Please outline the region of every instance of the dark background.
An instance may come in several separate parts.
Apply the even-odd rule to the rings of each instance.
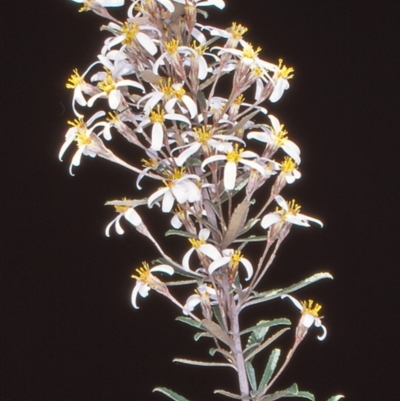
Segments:
[[[156,385],[167,386],[195,401],[212,398],[212,388],[233,388],[234,374],[172,364],[173,357],[207,358],[207,341],[193,342],[191,329],[173,320],[181,313],[155,293],[140,301],[140,311],[131,308],[130,295],[134,282],[129,276],[142,260],[156,256],[151,248],[129,228],[125,236],[104,237],[104,228],[115,214],[103,205],[107,200],[134,195],[134,177],[117,166],[111,166],[102,160],[85,158],[75,177],[68,176],[69,154],[61,164],[56,158],[67,128],[66,121],[72,118],[71,95],[63,85],[74,67],[82,71],[93,61],[103,42],[97,30],[103,20],[89,13],[78,14],[78,3],[56,0],[37,2],[7,2],[3,6],[2,39],[2,127],[3,219],[2,308],[3,338],[1,400],[160,400],[165,396],[150,393]],[[284,376],[277,383],[276,390],[296,382],[323,401],[333,394],[345,394],[348,400],[398,400],[399,271],[398,254],[399,212],[399,148],[398,99],[399,49],[398,12],[393,1],[372,2],[352,0],[228,0],[225,12],[211,11],[209,24],[225,27],[235,20],[251,28],[246,38],[263,48],[262,57],[275,63],[279,56],[295,68],[295,78],[280,102],[267,108],[285,122],[291,137],[302,148],[302,179],[285,192],[303,204],[303,212],[324,220],[325,228],[293,228],[276,261],[270,279],[273,287],[290,283],[322,270],[331,272],[336,280],[321,282],[297,294],[300,298],[312,297],[322,304],[329,336],[322,344],[316,340],[317,331],[312,330]],[[258,316],[268,317],[275,310],[273,305],[258,309]],[[298,318],[291,306],[286,305],[282,312]],[[123,17],[123,11],[110,9],[112,14]]]

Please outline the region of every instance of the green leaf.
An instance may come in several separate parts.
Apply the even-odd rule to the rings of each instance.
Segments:
[[[264,371],[258,390],[258,393],[262,393],[263,391],[270,381],[275,370],[281,353],[280,349],[274,349],[271,353],[267,364]]]
[[[255,371],[251,363],[250,362],[246,362],[246,364],[245,364],[247,376],[251,387],[253,391],[256,391],[257,389],[257,385],[256,380]]]
[[[197,93],[197,98],[200,104],[201,110],[206,110],[207,108],[207,103],[205,95],[203,91],[199,90]]]
[[[200,338],[205,337],[209,338],[213,338],[213,336],[208,332],[202,332],[200,333],[196,333],[194,336],[194,340],[197,342]]]
[[[224,327],[224,323],[222,318],[220,306],[219,305],[215,305],[217,306],[212,307],[212,310],[215,317],[217,321],[220,326],[220,327]]]
[[[191,234],[186,231],[179,230],[173,229],[169,229],[165,234],[165,236],[169,236],[174,235],[180,236],[188,238],[193,238],[193,234]]]
[[[176,320],[186,324],[196,328],[202,328],[201,326],[201,322],[199,322],[189,317],[186,317],[180,316],[175,319]]]
[[[260,352],[272,343],[278,338],[285,332],[290,329],[288,328],[284,328],[279,331],[269,338],[263,343],[260,345],[254,350],[252,345],[251,352],[250,351],[250,347],[247,347],[244,352],[245,356],[245,361],[251,360],[254,356]]]
[[[200,366],[215,367],[229,367],[235,369],[237,369],[231,364],[227,363],[211,362],[197,361],[180,358],[176,358],[172,361],[175,362],[182,363],[190,365]]]
[[[249,209],[251,202],[244,200],[236,207],[230,219],[229,223],[228,228],[223,239],[221,246],[222,249],[226,249],[243,230],[243,228],[245,225]]]
[[[344,398],[344,396],[342,395],[338,395],[330,397],[327,401],[337,401],[342,398]]]
[[[182,396],[181,396],[173,391],[164,387],[158,387],[154,389],[153,388],[153,392],[160,392],[172,399],[172,400],[177,401],[189,401],[188,399]]]
[[[247,398],[240,395],[235,394],[224,390],[218,389],[214,391],[214,394],[220,394],[225,396],[231,398],[239,400],[250,400],[250,397]]]
[[[264,327],[271,327],[281,325],[291,325],[291,323],[289,319],[285,318],[277,318],[279,319],[267,320],[263,320],[259,321],[256,325],[244,330],[240,332],[240,336],[241,335],[254,331],[255,331]]]
[[[269,395],[264,396],[261,400],[262,401],[274,401],[279,399],[283,397],[291,398],[295,397],[296,398],[305,398],[311,401],[315,401],[315,399],[314,395],[308,392],[298,390],[297,384],[293,384],[292,386],[285,390],[279,391]]]
[[[234,344],[232,340],[226,332],[222,330],[222,329],[219,325],[212,321],[207,319],[203,319],[201,323],[202,328],[206,329],[210,334],[226,344],[227,345],[232,349],[234,348]]]
[[[296,291],[311,284],[325,278],[333,279],[332,274],[325,272],[320,272],[322,273],[317,273],[312,276],[290,286],[282,289],[276,289],[268,291],[261,293],[253,293],[255,294],[247,303],[242,306],[242,311],[246,307],[278,298],[284,294],[288,294],[292,292]]]

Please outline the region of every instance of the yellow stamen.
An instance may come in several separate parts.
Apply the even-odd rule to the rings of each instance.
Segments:
[[[121,29],[125,36],[125,38],[122,42],[122,43],[127,45],[131,44],[133,40],[136,36],[139,31],[139,25],[140,24],[136,23],[125,22]]]
[[[98,87],[104,92],[105,92],[108,94],[117,87],[114,85],[116,85],[114,80],[113,79],[111,72],[107,72],[107,74],[106,78],[98,83]]]
[[[145,283],[148,283],[151,276],[150,268],[149,267],[148,263],[144,261],[143,263],[142,261],[142,266],[136,269],[136,271],[138,275],[131,275],[131,278],[135,278],[137,280],[141,281]]]
[[[290,67],[289,68],[284,65],[283,64],[283,59],[279,59],[279,63],[278,67],[279,67],[278,77],[281,77],[285,79],[292,79],[294,76],[294,68]]]
[[[166,42],[165,45],[167,53],[172,54],[170,55],[177,53],[178,47],[179,47],[179,43],[178,40],[174,39],[173,38],[170,42]]]
[[[241,154],[244,150],[243,148],[239,149],[238,148],[238,144],[235,144],[235,149],[227,153],[227,161],[229,162],[233,162],[237,165],[241,158]]]
[[[282,172],[287,174],[293,172],[296,168],[297,166],[295,162],[291,158],[286,156],[282,164],[281,170]]]
[[[238,40],[242,39],[243,35],[248,31],[248,28],[236,23],[237,22],[233,22],[232,25],[231,29],[231,33],[234,39]]]
[[[259,52],[262,50],[259,46],[256,50],[254,50],[252,45],[250,44],[248,44],[243,50],[243,57],[245,58],[254,59],[258,56]]]
[[[242,255],[241,251],[237,250],[230,256],[231,259],[229,263],[229,267],[235,269],[233,268],[237,268],[241,259],[243,255]]]
[[[194,127],[193,130],[197,135],[198,137],[197,141],[203,144],[206,144],[212,137],[212,135],[211,130],[207,130],[205,126],[203,126],[200,128]]]
[[[152,111],[149,118],[152,124],[159,123],[163,123],[164,121],[164,116],[165,112],[164,110],[160,110],[160,105],[157,106],[157,111]]]
[[[82,77],[79,74],[77,69],[74,69],[73,72],[69,78],[66,84],[66,88],[69,89],[74,89],[81,84],[85,82],[84,81]]]
[[[320,304],[316,303],[315,302],[315,305],[313,300],[308,300],[308,302],[306,301],[302,301],[301,304],[303,307],[302,314],[307,314],[307,313],[312,315],[315,317],[319,317],[319,311],[320,311],[322,307]]]

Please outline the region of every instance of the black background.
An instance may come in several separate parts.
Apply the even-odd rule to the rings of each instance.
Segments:
[[[134,195],[134,177],[117,166],[111,166],[102,160],[85,158],[75,177],[68,176],[69,156],[60,164],[56,158],[67,128],[66,121],[72,118],[71,95],[64,85],[73,68],[83,71],[95,59],[104,38],[97,30],[103,20],[89,13],[77,14],[79,5],[68,1],[54,0],[38,2],[8,2],[3,5],[2,39],[2,128],[3,217],[2,308],[3,343],[1,400],[159,400],[165,397],[150,392],[157,385],[169,387],[193,400],[210,399],[214,388],[234,389],[234,375],[230,372],[204,370],[171,363],[174,357],[207,358],[206,341],[194,344],[190,329],[173,320],[181,313],[154,293],[140,302],[140,311],[131,308],[130,295],[134,282],[129,276],[142,261],[158,255],[129,228],[125,236],[104,236],[104,227],[115,215],[103,206],[106,200]],[[399,147],[398,100],[399,48],[398,15],[394,1],[373,2],[352,0],[226,0],[227,6],[224,12],[210,11],[209,24],[225,27],[235,20],[251,28],[246,38],[263,48],[262,57],[274,63],[280,57],[295,68],[295,78],[280,102],[267,108],[285,122],[291,137],[302,148],[302,179],[285,192],[303,204],[303,212],[324,220],[325,228],[294,228],[281,250],[271,274],[271,286],[285,285],[322,270],[331,272],[336,280],[321,282],[297,295],[302,298],[311,296],[322,304],[329,337],[320,344],[313,329],[284,376],[277,383],[276,390],[297,382],[301,389],[316,393],[317,400],[325,401],[330,395],[342,393],[349,400],[396,400],[398,379],[399,289],[398,235],[399,213]],[[266,318],[275,312],[273,305],[258,309],[258,315]],[[288,303],[281,311],[296,319],[297,315]],[[122,10],[110,10],[122,19]]]

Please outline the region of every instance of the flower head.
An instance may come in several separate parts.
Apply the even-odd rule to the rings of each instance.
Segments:
[[[321,317],[319,317],[319,312],[322,307],[320,304],[316,303],[312,300],[304,301],[300,302],[295,298],[289,295],[281,295],[281,298],[289,298],[293,303],[301,312],[301,317],[297,329],[297,336],[302,340],[310,327],[313,326],[320,327],[323,331],[322,335],[316,337],[321,341],[325,339],[327,332],[326,328],[321,322]]]
[[[156,272],[162,272],[171,275],[174,273],[174,269],[171,266],[163,264],[150,268],[147,262],[143,262],[141,267],[137,268],[136,271],[137,274],[133,274],[131,277],[137,280],[131,296],[131,301],[134,308],[138,309],[136,302],[137,294],[139,294],[144,298],[148,296],[150,289],[156,290],[158,292],[166,294],[168,291],[166,285],[160,280],[151,273]]]

